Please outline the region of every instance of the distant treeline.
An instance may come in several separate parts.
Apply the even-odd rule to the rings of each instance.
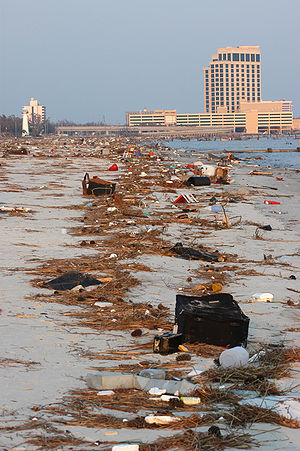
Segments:
[[[103,121],[94,122],[78,123],[71,121],[65,120],[61,120],[57,122],[56,121],[55,126],[59,127],[57,126],[100,126],[105,125],[107,124]]]
[[[102,121],[97,122],[77,123],[70,121],[66,120],[62,120],[55,123],[48,119],[42,124],[37,121],[34,128],[29,131],[32,136],[37,136],[43,134],[50,134],[55,133],[56,127],[61,126],[72,126],[76,125],[81,126],[90,126],[105,125]],[[9,116],[4,115],[0,115],[0,136],[22,136],[22,118],[13,115]]]

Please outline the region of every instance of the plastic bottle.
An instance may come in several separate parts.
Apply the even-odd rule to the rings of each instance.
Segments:
[[[139,375],[145,377],[147,377],[153,379],[165,379],[166,374],[165,370],[161,369],[149,368],[148,369],[144,369],[140,371]]]
[[[266,200],[265,199],[264,204],[271,205],[280,205],[280,202],[272,201],[268,201]]]

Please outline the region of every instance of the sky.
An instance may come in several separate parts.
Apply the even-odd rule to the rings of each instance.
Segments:
[[[300,0],[129,0],[0,0],[0,114],[21,116],[22,106],[28,104],[30,97],[38,98],[39,103],[46,106],[48,118],[52,121],[67,120],[78,122],[101,121],[112,124],[125,124],[125,112],[144,109],[175,109],[180,113],[200,113],[204,111],[203,94],[203,70],[219,47],[246,45],[260,45],[262,62],[262,100],[277,100],[284,99],[293,101],[295,117],[300,117],[300,41],[299,36]]]

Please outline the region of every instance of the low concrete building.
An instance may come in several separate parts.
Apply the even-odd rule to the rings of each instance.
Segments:
[[[283,110],[283,101],[279,102],[256,102],[250,103],[244,106],[245,111],[241,111],[233,113],[220,112],[216,113],[176,113],[176,110],[158,110],[150,111],[146,110],[138,112],[130,112],[126,113],[126,125],[130,127],[147,126],[162,126],[171,125],[201,127],[222,127],[226,128],[231,127],[237,132],[253,134],[262,133],[281,133],[293,129],[293,112]],[[261,109],[261,103],[266,105]]]
[[[145,125],[152,125],[165,126],[176,125],[176,110],[166,110],[160,109],[152,111],[146,110],[148,109],[144,109],[136,112],[126,112],[126,126]]]

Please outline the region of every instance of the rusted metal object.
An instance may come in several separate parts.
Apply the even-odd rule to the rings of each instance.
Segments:
[[[86,173],[82,181],[83,195],[93,195],[97,196],[105,194],[112,194],[115,192],[115,188],[116,184],[114,183],[110,183],[107,181],[101,179],[96,176],[94,176],[90,178],[88,173]]]

